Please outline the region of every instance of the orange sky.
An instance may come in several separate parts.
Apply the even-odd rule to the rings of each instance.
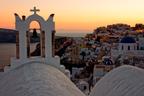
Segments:
[[[14,24],[15,22],[13,13],[17,13],[21,16],[24,15],[28,16],[32,14],[29,10],[35,6],[41,10],[38,14],[42,16],[46,19],[48,18],[48,17],[51,13],[55,13],[56,28],[57,32],[92,32],[94,28],[101,26],[105,26],[109,24],[118,23],[124,23],[129,24],[133,26],[136,23],[143,23],[144,21],[144,0],[11,0],[13,1],[7,0],[1,0],[0,15],[0,27],[7,28],[14,28]]]

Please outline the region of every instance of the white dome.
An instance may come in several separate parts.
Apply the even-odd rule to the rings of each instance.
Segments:
[[[110,72],[99,81],[95,86],[93,90],[90,95],[91,96],[144,96],[144,70],[142,69],[136,68],[138,67],[126,66],[127,65],[117,68]]]
[[[0,96],[85,96],[68,78],[61,72],[57,69],[48,65],[42,64],[38,64],[34,63],[36,64],[26,64],[22,65],[19,67],[15,69],[3,74],[0,79]]]

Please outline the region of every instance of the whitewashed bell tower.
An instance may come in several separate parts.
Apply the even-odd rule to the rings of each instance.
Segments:
[[[44,20],[44,18],[38,15],[37,12],[41,11],[35,7],[34,8],[34,9],[29,10],[33,12],[33,14],[27,17],[23,15],[21,19],[18,14],[15,13],[15,27],[17,31],[16,50],[16,57],[11,59],[11,64],[25,64],[31,62],[42,62],[54,66],[58,67],[60,64],[60,58],[56,56],[55,58],[53,52],[54,48],[54,44],[55,26],[55,22],[53,20],[54,14],[51,14],[47,20]],[[40,48],[41,56],[32,57],[31,58],[29,54],[30,38],[29,34],[31,34],[27,31],[29,31],[29,26],[32,21],[37,21],[39,23],[41,32],[40,41]]]

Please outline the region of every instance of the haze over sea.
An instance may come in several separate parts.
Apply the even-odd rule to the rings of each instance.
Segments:
[[[56,35],[54,36],[60,36],[73,37],[83,37],[87,34],[93,33],[89,31],[84,32],[86,31],[83,32],[79,31],[75,31],[73,32],[71,31],[69,32],[70,31],[66,32],[61,31],[63,32],[59,31],[56,30]],[[39,32],[41,31],[37,30],[38,33],[41,33]]]
[[[58,32],[57,31],[56,36],[60,36],[73,37],[83,37],[87,34],[89,33],[83,32],[72,32],[74,33],[70,32],[65,33],[67,32],[65,32],[61,33],[63,32]]]

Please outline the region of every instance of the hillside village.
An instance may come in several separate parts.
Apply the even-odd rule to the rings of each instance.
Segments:
[[[144,25],[142,24],[136,24],[135,27],[130,27],[129,25],[125,24],[112,24],[114,25],[109,25],[106,27],[99,27],[92,32],[94,33],[88,34],[84,37],[56,37],[55,40],[55,55],[57,55],[60,57],[60,61],[65,67],[65,68],[69,70],[71,74],[71,79],[77,86],[79,88],[86,94],[90,94],[89,93],[93,87],[105,74],[113,69],[122,65],[129,65],[136,66],[142,68],[144,68],[144,58],[143,60],[144,54]],[[33,52],[34,56],[38,56],[41,54],[36,52],[41,49],[35,49],[35,52]],[[15,39],[15,35],[11,35],[14,37]]]
[[[16,13],[14,14],[15,18],[15,30],[0,29],[0,36],[2,39],[0,42],[6,43],[10,42],[15,44],[15,56],[9,58],[10,62],[8,65],[0,64],[0,96],[143,96],[144,92],[144,87],[143,89],[144,81],[144,70],[144,24],[136,24],[133,28],[129,25],[125,24],[117,24],[109,25],[105,27],[99,27],[95,29],[93,33],[88,34],[83,37],[62,37],[56,36],[55,23],[54,18],[54,14],[50,14],[46,20],[41,16],[38,13],[40,10],[35,7],[29,11],[33,14],[28,16],[23,15],[21,16]],[[37,21],[41,28],[37,29],[36,28],[32,29],[29,26],[32,21]],[[31,46],[34,42],[36,44],[35,49],[31,52]],[[39,31],[41,33],[36,33]]]

